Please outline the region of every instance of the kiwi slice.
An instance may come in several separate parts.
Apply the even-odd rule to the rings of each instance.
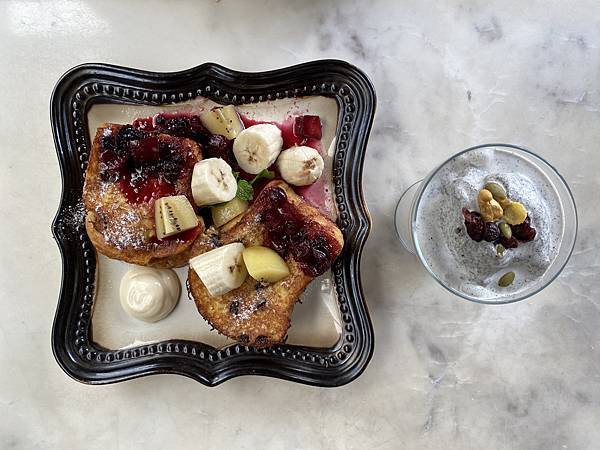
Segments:
[[[221,135],[228,139],[235,139],[244,128],[244,126],[234,106],[230,105],[222,107],[217,107],[207,112],[203,113],[200,117],[202,124],[207,128],[210,133]]]
[[[158,239],[163,239],[166,237],[174,235],[193,228],[198,225],[198,219],[192,206],[187,198],[182,195],[176,196],[162,197],[155,202],[155,213],[156,231]]]
[[[211,211],[214,224],[217,227],[221,227],[235,218],[248,209],[248,202],[237,197],[234,198],[234,199],[228,202],[212,207]]]

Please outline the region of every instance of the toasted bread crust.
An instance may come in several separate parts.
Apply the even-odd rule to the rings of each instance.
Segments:
[[[187,235],[187,240],[176,239],[159,241],[155,238],[154,211],[154,200],[137,204],[133,204],[128,201],[116,182],[103,181],[100,176],[100,139],[107,133],[117,133],[122,125],[107,124],[97,130],[88,164],[83,192],[83,199],[86,211],[86,229],[89,237],[97,251],[111,258],[135,264],[163,268],[181,267],[189,260],[193,242],[204,230],[204,225],[201,219],[198,228]],[[158,134],[159,142],[174,146],[179,151],[184,152],[193,160],[199,161],[202,157],[199,146],[193,140]],[[187,195],[191,200],[190,175],[179,178],[175,184],[175,195]]]
[[[283,342],[286,338],[292,312],[295,304],[313,278],[305,273],[296,261],[287,255],[286,261],[290,269],[290,275],[282,280],[264,287],[248,276],[242,286],[221,296],[212,297],[194,270],[190,268],[188,276],[190,293],[193,298],[200,313],[217,331],[246,345],[260,348]],[[210,230],[197,240],[192,251],[194,256],[232,242],[241,242],[246,246],[265,245],[265,225],[261,223],[260,217],[264,203],[260,203],[258,200],[241,216],[218,232]],[[343,237],[341,231],[330,221],[296,194],[286,183],[280,180],[274,180],[264,188],[263,192],[270,188],[279,187],[285,191],[289,202],[298,213],[318,226],[320,232],[329,236],[337,245],[332,256],[332,262],[337,257],[343,246]]]

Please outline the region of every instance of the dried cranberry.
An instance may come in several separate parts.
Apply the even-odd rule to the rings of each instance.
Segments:
[[[464,221],[467,232],[470,238],[475,241],[479,242],[483,239],[484,231],[485,226],[481,214],[475,211],[470,211],[466,208],[463,208],[462,211],[465,221]]]
[[[498,225],[494,222],[485,222],[484,226],[483,239],[488,242],[492,242],[496,241],[499,237],[500,235],[500,231]]]
[[[531,241],[535,238],[536,234],[536,229],[530,226],[531,221],[529,216],[527,216],[524,222],[520,224],[511,226],[513,236],[518,240],[523,242],[527,242]]]
[[[304,243],[307,239],[304,230],[300,229],[298,224],[293,222],[288,222],[287,228],[290,233],[290,239],[292,243],[297,244]]]
[[[518,242],[515,238],[514,236],[510,238],[506,238],[504,235],[500,235],[500,237],[498,241],[498,243],[502,244],[505,248],[506,249],[513,248],[517,248],[518,246]]]

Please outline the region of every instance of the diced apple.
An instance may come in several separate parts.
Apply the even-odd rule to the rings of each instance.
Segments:
[[[243,252],[243,259],[250,276],[256,280],[262,282],[273,283],[281,280],[289,275],[290,271],[288,266],[284,259],[271,248],[260,246],[246,247]]]

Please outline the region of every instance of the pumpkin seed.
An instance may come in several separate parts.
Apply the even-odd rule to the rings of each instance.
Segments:
[[[499,279],[498,284],[501,287],[506,287],[513,283],[513,282],[515,278],[515,273],[511,271],[506,273]]]
[[[489,182],[485,184],[484,188],[492,193],[494,199],[498,201],[507,198],[507,194],[505,188],[500,184],[496,182]]]
[[[502,244],[498,244],[496,247],[496,253],[498,257],[502,257],[504,256],[505,248]]]
[[[500,231],[505,238],[510,239],[511,239],[512,235],[512,230],[510,226],[506,223],[502,222],[504,223],[499,224],[499,227]]]

